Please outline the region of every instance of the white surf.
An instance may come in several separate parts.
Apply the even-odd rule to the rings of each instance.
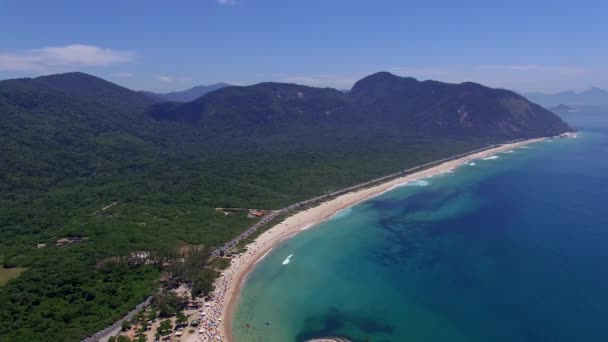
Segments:
[[[293,254],[289,255],[282,263],[282,265],[286,265],[290,263],[290,260],[293,255]]]

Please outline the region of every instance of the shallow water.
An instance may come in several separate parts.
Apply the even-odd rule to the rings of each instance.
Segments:
[[[589,108],[569,115],[567,120],[582,131],[578,139],[555,139],[472,162],[448,173],[401,186],[337,214],[328,221],[306,230],[272,250],[250,274],[237,304],[233,328],[235,341],[302,341],[319,336],[343,336],[355,341],[448,341],[608,341],[608,301],[608,222],[606,207],[608,203],[608,109]]]

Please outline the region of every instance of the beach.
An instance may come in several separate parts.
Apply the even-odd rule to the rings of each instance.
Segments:
[[[182,340],[187,341],[232,341],[231,330],[231,322],[234,307],[238,298],[239,293],[249,271],[270,252],[273,247],[303,230],[308,229],[332,216],[338,212],[349,207],[409,182],[447,172],[472,160],[491,157],[498,153],[506,152],[519,147],[544,140],[544,138],[539,138],[499,146],[442,163],[436,166],[405,176],[393,179],[383,183],[347,193],[322,203],[312,208],[298,212],[263,233],[251,243],[247,245],[247,251],[232,258],[230,267],[223,272],[216,282],[212,301],[207,309],[202,329],[206,332],[186,335]]]

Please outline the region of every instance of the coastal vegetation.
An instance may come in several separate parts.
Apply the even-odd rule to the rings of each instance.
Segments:
[[[5,268],[0,266],[0,286],[4,285],[6,283],[10,280],[14,278],[17,278],[20,274],[26,270],[26,268],[19,267]]]
[[[0,289],[0,340],[23,341],[76,341],[112,323],[145,298],[156,293],[162,273],[169,276],[169,287],[183,281],[191,285],[194,294],[208,293],[219,270],[226,266],[225,260],[207,264],[210,251],[228,241],[257,221],[241,211],[226,215],[214,208],[249,208],[274,209],[413,166],[502,141],[559,133],[570,129],[560,118],[511,92],[491,89],[476,84],[450,85],[437,82],[421,82],[384,73],[377,74],[358,82],[350,93],[294,85],[269,83],[248,87],[225,87],[186,104],[168,103],[157,104],[150,97],[85,74],[73,73],[29,79],[0,81],[0,223],[0,274],[6,283]],[[154,299],[160,317],[178,313],[171,298]],[[198,248],[180,250],[186,244]]]
[[[176,315],[180,310],[184,303],[183,297],[178,296],[175,292],[169,291],[163,291],[154,296],[152,303],[152,307],[154,311],[158,313],[158,317],[165,318],[171,317]]]

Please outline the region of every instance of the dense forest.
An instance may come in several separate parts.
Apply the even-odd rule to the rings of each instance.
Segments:
[[[470,84],[455,85],[397,77],[386,73],[375,74],[357,83],[349,93],[287,84],[267,83],[246,87],[224,87],[189,103],[161,103],[145,95],[80,72],[0,82],[0,266],[27,268],[23,273],[0,288],[0,341],[75,341],[111,323],[155,290],[161,271],[160,267],[114,261],[135,251],[171,251],[185,245],[219,246],[255,222],[244,213],[226,215],[214,208],[223,207],[278,209],[291,203],[430,161],[490,144],[514,139],[557,134],[571,129],[560,118],[511,92]]]

